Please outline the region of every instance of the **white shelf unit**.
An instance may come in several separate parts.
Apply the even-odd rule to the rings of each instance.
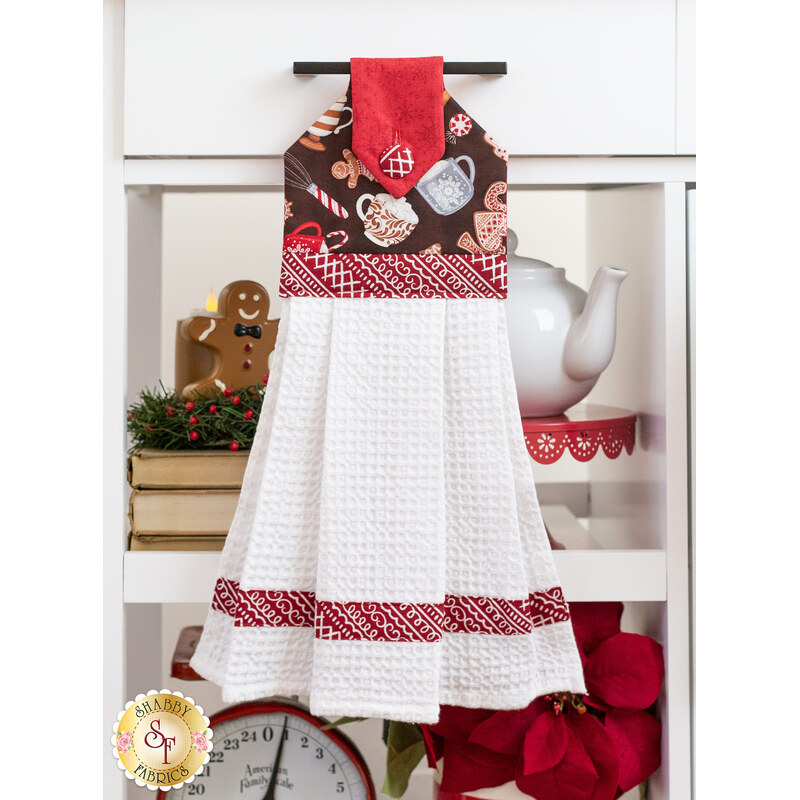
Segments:
[[[543,508],[552,535],[568,547],[553,554],[569,601],[619,600],[644,607],[645,630],[666,645],[667,677],[661,703],[664,726],[664,764],[650,783],[652,800],[690,796],[689,702],[688,525],[687,465],[685,193],[693,177],[693,159],[655,159],[654,171],[663,160],[662,182],[631,183],[631,159],[605,159],[589,168],[602,169],[603,183],[585,183],[574,159],[549,159],[538,184],[534,159],[511,160],[511,174],[524,175],[525,192],[574,191],[585,197],[585,239],[589,264],[614,263],[632,271],[620,297],[619,339],[614,360],[588,400],[633,408],[639,414],[635,453],[610,460],[601,455],[585,466],[586,482],[582,487],[539,484]],[[127,686],[128,695],[170,681],[161,673],[160,604],[206,604],[210,601],[219,553],[123,552],[122,556]],[[129,287],[128,305],[129,385],[131,390],[152,381],[157,369],[159,323],[146,310],[158,306],[162,198],[167,191],[193,191],[191,174],[161,159],[148,165],[150,173],[136,172],[136,184],[128,187]],[[199,165],[195,179],[208,191],[265,188],[245,164],[226,165],[217,178],[225,182],[211,185],[205,163]],[[279,174],[274,159],[258,159],[254,168]],[[563,489],[567,502],[553,505],[547,498]],[[424,775],[414,783],[421,793],[408,800],[424,797]],[[575,519],[582,505],[586,528]],[[159,183],[141,184],[143,173]],[[240,175],[241,184],[228,183],[233,175]],[[553,467],[537,467],[539,477]]]
[[[547,91],[513,83],[521,75],[537,73],[526,54],[548,63],[565,45],[557,36],[537,51],[515,36],[508,44],[510,78],[500,82],[458,78],[447,83],[480,120],[499,118],[512,90],[532,96],[534,118],[557,121],[565,130],[536,125],[537,138],[511,150],[539,154],[510,158],[510,187],[535,192],[570,190],[585,196],[586,261],[595,267],[608,262],[632,271],[621,291],[617,353],[589,401],[635,409],[639,415],[636,450],[613,461],[600,457],[586,466],[583,486],[543,485],[540,492],[552,533],[569,547],[554,554],[569,601],[624,600],[647,632],[664,643],[667,672],[660,705],[664,726],[663,765],[651,781],[650,800],[684,800],[691,796],[690,703],[689,531],[686,286],[686,189],[694,180],[693,144],[691,0],[655,0],[642,15],[629,15],[636,5],[618,0],[604,5],[572,0],[531,5],[540,27],[579,31],[568,50],[605,58],[603,85],[623,81],[618,96],[599,95],[586,80],[587,58],[576,58]],[[279,190],[283,170],[276,154],[337,92],[341,78],[297,79],[287,72],[291,61],[319,53],[328,60],[345,60],[351,53],[332,50],[326,33],[335,22],[336,6],[308,0],[321,23],[302,39],[290,38],[264,55],[262,36],[253,37],[269,5],[243,1],[163,4],[151,0],[107,0],[107,221],[105,307],[106,509],[107,541],[104,555],[105,649],[105,719],[109,728],[125,701],[142,691],[167,685],[192,693],[192,685],[178,686],[163,673],[162,606],[208,603],[219,557],[217,553],[126,553],[126,510],[124,405],[159,375],[163,195],[170,192]],[[103,796],[109,800],[142,796],[107,759]],[[266,115],[258,104],[301,86],[308,91],[292,94],[292,115]],[[623,115],[591,124],[608,107],[635,109],[636,118]],[[423,773],[412,786],[407,800],[425,798],[429,777]],[[272,31],[288,30],[285,9],[274,5]],[[633,49],[646,55],[641,71],[631,71],[633,31],[639,36]],[[474,58],[468,47],[446,53],[452,61]],[[584,13],[561,18],[566,6],[578,4]],[[256,65],[272,78],[253,83]],[[438,52],[439,46],[425,40],[415,47]],[[567,115],[559,95],[573,98]],[[558,136],[581,129],[581,138]],[[585,538],[575,517],[586,520]],[[375,738],[375,729],[358,735]]]
[[[549,530],[555,539],[569,549],[554,551],[554,559],[567,599],[573,602],[607,600],[620,600],[630,602],[661,602],[666,600],[666,552],[660,549],[640,550],[609,550],[600,548],[583,529],[565,506],[542,508]],[[138,552],[124,553],[124,603],[210,603],[221,554],[214,552]]]

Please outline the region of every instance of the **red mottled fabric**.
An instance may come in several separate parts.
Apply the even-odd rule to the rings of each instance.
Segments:
[[[351,75],[353,122],[353,152],[393,197],[400,198],[407,194],[427,171],[441,158],[445,150],[443,100],[443,57],[421,58],[369,59],[351,58]],[[382,168],[379,157],[396,142],[410,149],[413,156],[413,169],[403,177],[389,177]]]

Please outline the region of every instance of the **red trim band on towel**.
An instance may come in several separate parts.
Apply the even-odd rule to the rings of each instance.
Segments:
[[[534,628],[570,620],[569,610],[560,587],[534,593],[525,599],[509,599],[463,595],[446,595],[444,603],[348,602],[317,601],[314,592],[282,590],[241,590],[238,583],[224,578],[218,578],[211,607],[233,617],[237,627],[314,627],[316,638],[338,640],[411,641],[434,642],[440,639],[442,633],[468,633],[488,635],[522,635],[531,633]]]
[[[390,298],[489,298],[504,299],[507,295],[507,256],[503,254],[421,254],[299,253],[284,248],[283,254],[279,293],[281,297]]]
[[[440,640],[444,618],[442,606],[438,604],[376,603],[364,603],[360,602],[340,603],[319,600],[316,605],[315,634],[316,639],[343,640],[368,640],[386,642],[435,642]]]
[[[531,604],[530,599],[509,600],[490,597],[459,596],[447,595],[445,601],[446,631],[452,633],[489,633],[503,635],[529,634],[534,626],[530,610]]]

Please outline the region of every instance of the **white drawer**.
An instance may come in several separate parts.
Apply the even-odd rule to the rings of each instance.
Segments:
[[[125,155],[259,156],[281,154],[348,84],[347,75],[296,78],[292,73],[292,61],[346,61],[352,56],[396,56],[441,55],[451,61],[508,61],[507,77],[446,76],[446,85],[456,99],[514,155],[625,154],[675,154],[676,117],[676,0],[537,0],[533,2],[464,0],[457,4],[419,0],[335,3],[330,0],[127,0],[125,26]]]

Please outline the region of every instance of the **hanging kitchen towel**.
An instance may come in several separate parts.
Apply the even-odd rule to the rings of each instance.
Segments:
[[[506,152],[443,89],[440,58],[353,62],[353,85],[286,151],[282,287],[283,309],[270,380],[236,515],[222,556],[214,597],[192,667],[222,687],[223,700],[240,701],[273,694],[308,695],[314,713],[434,722],[442,704],[502,709],[525,707],[537,695],[558,691],[584,692],[581,664],[536,496],[517,405],[502,299],[506,293]],[[408,126],[407,112],[414,109],[414,83],[395,84],[403,103],[379,103],[381,138],[360,137],[361,108],[380,92],[386,65],[406,76],[419,69],[422,127]],[[380,157],[397,131],[423,169],[410,186],[389,174],[405,168]],[[432,86],[436,86],[438,110],[431,114]],[[443,140],[443,153],[427,146]]]

